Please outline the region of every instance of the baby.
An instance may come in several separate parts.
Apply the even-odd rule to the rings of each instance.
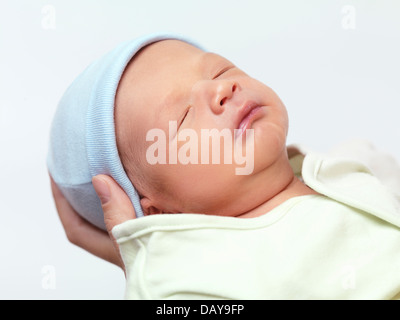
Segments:
[[[101,206],[91,184],[92,177],[98,174],[107,174],[113,177],[130,197],[138,218],[116,226],[113,232],[118,241],[127,272],[127,298],[144,299],[177,298],[228,298],[232,299],[303,298],[344,298],[387,299],[400,297],[400,218],[398,197],[371,174],[370,170],[359,162],[312,153],[305,155],[295,148],[287,148],[288,116],[284,104],[272,89],[251,77],[223,57],[203,50],[191,41],[176,35],[153,34],[123,44],[87,68],[69,88],[61,101],[53,123],[48,160],[49,172],[73,207],[85,218],[100,228],[104,228]],[[225,156],[251,153],[252,171],[237,175],[238,161],[221,161],[217,164],[201,161],[204,150],[210,151],[211,157],[218,151],[219,161],[223,150]],[[222,139],[203,139],[205,128],[216,134],[230,132]],[[167,134],[155,138],[154,128]],[[170,150],[179,150],[179,160]],[[189,154],[190,161],[178,161]]]

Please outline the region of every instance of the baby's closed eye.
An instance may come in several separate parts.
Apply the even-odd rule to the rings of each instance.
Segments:
[[[213,78],[213,80],[214,80],[218,78],[225,73],[230,70],[234,68],[234,66],[232,65],[228,65],[230,66],[225,66],[223,69],[219,70]]]
[[[185,120],[191,108],[191,106],[188,106],[186,109],[184,114],[181,120],[180,120],[178,128],[180,127]]]

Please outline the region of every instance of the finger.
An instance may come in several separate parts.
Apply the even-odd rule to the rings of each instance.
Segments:
[[[52,192],[56,207],[59,217],[69,241],[75,245],[93,254],[98,257],[114,264],[122,268],[123,270],[123,264],[118,252],[115,249],[112,241],[107,232],[101,230],[92,225],[81,217],[72,207],[62,193],[50,175],[50,179]]]
[[[111,235],[111,230],[117,225],[122,223],[128,220],[135,219],[136,217],[135,211],[130,199],[123,189],[118,185],[112,177],[105,175],[98,175],[92,178],[93,185],[101,201],[104,214],[105,223],[108,231]]]

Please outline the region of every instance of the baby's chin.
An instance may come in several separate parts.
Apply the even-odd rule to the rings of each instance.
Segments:
[[[241,166],[243,169],[247,164],[248,170],[242,170],[243,172],[247,172],[248,175],[256,174],[274,164],[276,161],[281,159],[282,154],[286,152],[286,133],[287,131],[284,126],[277,126],[273,124],[259,121],[261,123],[256,123],[252,126],[254,138],[248,138],[252,135],[249,135],[242,139],[242,160],[247,159]],[[253,171],[249,171],[251,162],[253,165]]]

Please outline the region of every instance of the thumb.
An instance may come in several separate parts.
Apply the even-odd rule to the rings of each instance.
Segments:
[[[104,214],[104,219],[107,230],[111,235],[111,230],[117,225],[129,220],[136,218],[135,211],[130,199],[125,192],[112,177],[105,175],[98,175],[92,178],[92,184],[97,194],[101,201]]]

